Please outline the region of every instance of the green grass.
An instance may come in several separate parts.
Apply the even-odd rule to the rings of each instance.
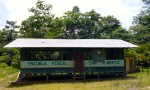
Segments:
[[[2,86],[3,88],[11,84],[11,82],[15,80],[18,72],[20,70],[16,69],[12,68],[14,67],[8,66],[4,63],[0,63],[0,90],[1,90]],[[3,90],[3,89],[2,88],[2,90]],[[6,90],[7,90],[7,89],[6,88]]]
[[[0,90],[150,90],[150,73],[147,73],[146,70],[143,72],[130,74],[129,73],[127,77],[105,78],[98,80],[86,80],[84,81],[80,80],[76,80],[54,81],[47,81],[49,82],[43,81],[36,81],[28,82],[14,83],[12,82],[16,79],[18,71],[16,69],[16,73],[13,72],[13,73],[6,75],[8,76],[2,76],[4,77],[0,79]],[[9,73],[9,71],[7,68],[6,71],[8,70]]]
[[[13,73],[15,73],[19,70],[17,69],[12,68],[14,67],[8,66],[4,63],[0,63],[0,79],[5,77]]]

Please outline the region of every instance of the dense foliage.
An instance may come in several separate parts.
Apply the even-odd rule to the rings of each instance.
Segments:
[[[57,17],[55,17],[55,15],[51,13],[52,5],[48,4],[44,4],[44,2],[39,0],[38,0],[35,7],[30,8],[29,11],[33,14],[30,16],[25,20],[23,20],[20,27],[18,27],[14,21],[7,21],[7,24],[4,29],[0,30],[0,62],[4,62],[15,67],[18,67],[19,55],[19,50],[15,49],[4,49],[3,46],[7,44],[13,40],[19,37],[28,38],[49,38],[70,39],[122,39],[126,41],[130,41],[132,43],[138,44],[140,47],[136,49],[128,50],[126,50],[126,56],[130,56],[134,57],[140,62],[139,65],[145,65],[140,63],[149,63],[150,57],[150,4],[150,0],[142,0],[145,4],[145,6],[141,12],[141,13],[134,17],[133,26],[131,26],[129,30],[127,30],[121,26],[120,21],[116,18],[115,17],[110,15],[106,16],[100,16],[102,15],[93,10],[83,13],[81,12],[79,7],[78,6],[74,6],[72,10],[70,11],[65,12],[63,16]]]
[[[18,65],[19,59],[19,53],[18,49],[7,49],[3,48],[3,46],[9,43],[18,37],[18,32],[15,30],[20,27],[19,26],[15,24],[17,23],[13,21],[6,21],[7,25],[1,30],[0,31],[0,62],[5,62],[7,65],[12,66],[16,68],[19,67],[19,63]]]
[[[141,0],[143,1],[145,5],[142,9],[140,13],[136,16],[134,17],[133,26],[130,27],[131,37],[130,41],[139,45],[139,46],[141,46],[134,51],[138,54],[136,56],[138,61],[137,61],[139,65],[144,66],[142,67],[146,67],[150,66],[150,0]]]
[[[63,16],[55,18],[53,14],[49,11],[52,9],[52,5],[48,4],[45,5],[43,1],[39,1],[36,3],[36,7],[33,7],[29,9],[29,12],[31,12],[34,14],[22,22],[20,29],[20,35],[21,37],[36,38],[61,38],[72,39],[79,38],[77,39],[85,38],[83,39],[92,38],[115,38],[126,39],[126,30],[121,27],[119,20],[118,21],[115,17],[111,16],[102,17],[100,14],[93,10],[90,11],[85,13],[81,13],[79,7],[75,6],[74,6],[72,10],[70,11],[65,12]]]

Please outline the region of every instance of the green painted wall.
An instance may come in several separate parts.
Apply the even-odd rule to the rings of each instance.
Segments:
[[[20,64],[20,68],[74,68],[74,61],[62,61],[58,60],[56,61],[21,61]],[[103,62],[95,62],[91,60],[85,60],[84,63],[84,67],[113,67],[124,66],[124,60],[106,60]]]
[[[73,73],[75,72],[74,63],[74,55],[73,55],[75,50],[77,50],[74,47],[73,49],[71,48],[61,49],[57,48],[53,49],[47,48],[41,49],[43,48],[38,49],[38,48],[25,48],[21,49],[21,55],[20,68],[20,72],[23,74],[41,74],[58,73]],[[84,53],[88,51],[89,52],[85,54],[85,56],[89,55],[89,57],[85,57],[90,60],[88,60],[84,60],[84,72],[90,73],[95,72],[125,72],[124,61],[124,53],[123,49],[115,49],[110,48],[112,49],[79,49],[84,51]],[[51,60],[50,57],[52,54],[50,56],[51,51],[61,51],[61,53],[64,52],[64,56],[63,54],[59,56],[62,56],[62,58],[61,60],[57,59],[55,60]],[[43,51],[41,55],[43,55],[43,53],[46,53],[43,57],[49,58],[47,59],[41,59],[43,58],[39,59],[41,60],[35,59],[31,56],[31,53],[35,53],[32,51]],[[63,58],[67,59],[69,60],[63,60]],[[67,51],[68,51],[70,52],[66,52]],[[68,55],[66,54],[68,53]],[[91,60],[89,59],[93,59]]]

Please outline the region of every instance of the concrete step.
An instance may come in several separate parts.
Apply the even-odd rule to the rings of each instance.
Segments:
[[[85,79],[85,75],[83,74],[74,74],[74,79]]]
[[[16,81],[17,82],[23,81],[22,80],[24,77],[25,76],[19,73]]]

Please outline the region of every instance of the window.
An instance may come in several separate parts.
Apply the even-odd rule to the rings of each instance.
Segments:
[[[86,50],[88,51],[84,51],[84,60],[92,60],[92,51],[90,50]]]
[[[124,50],[122,49],[116,48],[112,49],[113,48],[109,49],[106,49],[106,59],[109,60],[120,59],[124,59]]]
[[[48,52],[46,51],[33,50],[32,52],[31,50],[31,60],[47,60],[48,58]]]
[[[48,48],[44,49],[40,48],[42,49],[34,49],[28,48],[30,49],[21,49],[21,60],[73,60],[73,50],[71,49],[46,49]]]
[[[50,51],[49,55],[50,53],[50,60],[62,60],[62,55],[61,51]]]
[[[63,60],[73,60],[73,52],[71,51],[63,51]]]

